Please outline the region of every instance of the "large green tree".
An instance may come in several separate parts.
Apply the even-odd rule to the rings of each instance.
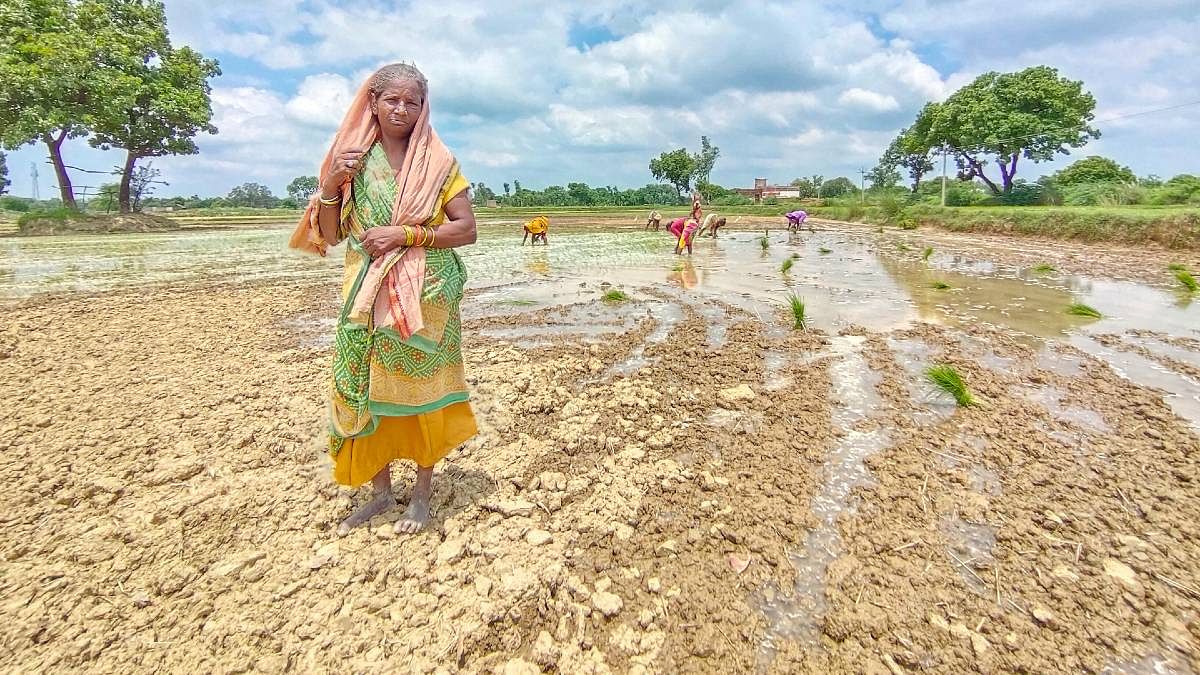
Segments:
[[[1046,66],[1036,66],[1014,73],[985,73],[953,94],[936,108],[928,137],[931,147],[945,144],[955,155],[960,177],[966,179],[980,178],[995,194],[1010,194],[1021,157],[1034,162],[1046,161],[1101,135],[1089,122],[1094,118],[1095,98],[1083,89],[1082,82],[1060,77],[1056,69]],[[986,174],[985,165],[993,160],[1000,172],[999,185]]]
[[[11,149],[33,142],[44,142],[55,172],[63,204],[74,209],[76,205],[68,168],[61,154],[65,140],[86,135],[89,131],[121,114],[128,106],[140,83],[136,69],[165,37],[165,32],[147,26],[146,16],[161,15],[161,7],[135,0],[6,0],[0,4],[0,145]]]
[[[938,109],[938,103],[929,103],[922,109],[913,125],[901,131],[890,144],[869,176],[875,186],[889,178],[892,173],[904,168],[911,182],[910,186],[911,192],[916,192],[923,176],[934,168],[930,155],[933,143],[931,136],[931,131]],[[899,180],[899,176],[887,186],[889,187]]]
[[[286,188],[288,195],[297,202],[302,205],[306,205],[311,197],[315,194],[319,187],[319,182],[317,176],[298,176],[291,181]]]
[[[822,197],[837,197],[849,194],[853,194],[858,191],[858,187],[849,178],[843,177],[837,177],[822,183],[820,193]]]
[[[680,197],[690,189],[696,170],[696,162],[695,157],[687,152],[686,148],[681,148],[668,152],[664,152],[657,158],[650,160],[649,169],[653,177],[657,180],[665,181],[674,186]]]
[[[278,200],[266,186],[256,183],[246,183],[232,189],[226,198],[227,202],[233,206],[258,207],[263,208],[276,206]]]
[[[6,162],[6,155],[2,152],[0,152],[0,195],[5,194],[10,183],[8,179],[8,170]]]
[[[211,122],[212,114],[209,79],[221,74],[217,62],[203,57],[189,47],[173,48],[169,42],[163,5],[159,2],[140,0],[111,0],[113,23],[128,35],[141,35],[140,39],[128,41],[128,47],[141,49],[140,58],[126,59],[121,67],[137,84],[123,101],[113,104],[111,112],[96,119],[90,144],[101,149],[120,148],[126,151],[119,194],[120,211],[126,213],[132,209],[130,190],[136,164],[142,158],[198,153],[194,138],[200,132],[217,133]]]
[[[1133,183],[1137,180],[1135,175],[1129,167],[1122,166],[1113,160],[1099,156],[1094,155],[1076,161],[1053,175],[1054,182],[1059,185],[1071,185],[1089,183]]]
[[[686,148],[679,148],[672,151],[661,153],[659,157],[651,160],[649,166],[650,171],[655,179],[665,181],[674,186],[681,197],[696,185],[709,183],[711,172],[720,153],[719,148],[711,144],[708,136],[701,136],[701,150],[694,154],[689,154]]]
[[[709,183],[712,170],[720,153],[719,148],[711,144],[710,139],[706,136],[701,136],[701,151],[693,155],[695,163],[695,170],[694,179],[695,183]]]

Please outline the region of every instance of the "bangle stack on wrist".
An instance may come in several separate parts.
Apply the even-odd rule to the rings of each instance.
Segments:
[[[338,206],[341,202],[341,198],[340,193],[331,198],[326,198],[323,193],[319,193],[318,196],[319,203],[323,206]]]

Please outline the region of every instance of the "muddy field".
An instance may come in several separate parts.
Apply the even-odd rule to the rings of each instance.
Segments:
[[[678,262],[660,246],[626,269],[575,270],[552,257],[588,244],[551,233],[550,254],[502,247],[504,262],[468,293],[464,345],[481,434],[438,466],[432,530],[408,539],[392,534],[402,508],[339,540],[335,525],[368,494],[332,484],[321,431],[337,265],[263,278],[160,279],[152,286],[118,285],[97,293],[52,293],[5,301],[0,363],[3,540],[0,544],[0,665],[8,672],[320,672],[1081,672],[1200,672],[1200,323],[1196,306],[1168,289],[1163,267],[1179,255],[1042,242],[827,226],[817,237],[777,235],[761,253],[749,232],[702,244],[693,263]],[[925,382],[922,370],[935,362],[955,365],[983,405],[962,410]],[[778,299],[784,289],[810,296],[813,327],[793,331]],[[1083,293],[1115,314],[1092,325],[1062,316],[1061,304]],[[1018,270],[1037,261],[1057,268],[1048,282]],[[625,303],[600,301],[611,284],[631,295]],[[931,294],[932,278],[950,281],[950,295]],[[793,255],[797,268],[782,278],[777,263]],[[923,245],[938,249],[930,263],[919,261]],[[412,481],[395,486],[402,503]]]

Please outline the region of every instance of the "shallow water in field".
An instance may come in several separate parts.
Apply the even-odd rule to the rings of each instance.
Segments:
[[[629,229],[610,231],[564,226],[554,229],[549,246],[521,246],[519,227],[510,223],[481,225],[478,243],[459,250],[469,272],[473,295],[463,309],[467,318],[589,302],[611,286],[646,301],[648,290],[670,299],[650,306],[652,316],[670,304],[689,307],[708,323],[705,347],[720,348],[735,317],[725,307],[762,319],[768,339],[779,338],[790,330],[782,313],[788,295],[803,298],[810,324],[832,334],[852,324],[885,331],[923,321],[956,326],[991,325],[1024,341],[1043,344],[1040,367],[1075,372],[1079,361],[1052,348],[1060,339],[1100,358],[1132,380],[1162,389],[1173,408],[1200,428],[1200,383],[1136,354],[1104,348],[1089,335],[1145,329],[1176,336],[1200,337],[1200,302],[1182,303],[1176,294],[1137,283],[1085,277],[1042,277],[988,260],[934,253],[926,263],[913,259],[922,246],[918,236],[860,238],[834,230],[793,235],[781,230],[767,233],[764,249],[761,232],[729,232],[696,241],[693,256],[673,256],[673,239],[664,233]],[[48,292],[97,291],[187,280],[288,280],[339,284],[343,252],[335,248],[326,259],[287,250],[288,229],[237,229],[125,235],[0,238],[0,299],[22,298]],[[573,309],[547,326],[493,329],[490,336],[537,341],[571,333],[595,340],[610,332],[626,330],[642,318],[613,307],[604,311]],[[910,374],[915,401],[932,423],[945,416],[936,394],[921,388],[919,373],[932,356],[902,341],[891,344]],[[1013,365],[985,345],[963,338],[965,351],[986,367],[1001,371]],[[1156,340],[1137,340],[1156,354],[1195,364],[1200,355]],[[1067,315],[1063,309],[1075,300],[1097,307],[1105,318],[1094,320]],[[770,387],[784,386],[775,376],[784,364],[774,360],[769,365]],[[793,259],[789,273],[781,269],[787,259]]]

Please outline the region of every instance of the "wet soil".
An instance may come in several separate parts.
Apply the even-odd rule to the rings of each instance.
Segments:
[[[339,540],[335,524],[369,495],[332,484],[322,434],[330,318],[336,307],[336,274],[254,278],[156,280],[155,286],[41,295],[7,302],[0,340],[0,392],[8,409],[1,422],[0,660],[15,672],[288,671],[542,672],[1185,672],[1200,670],[1200,437],[1191,406],[1200,347],[1192,312],[1153,294],[1155,322],[1131,311],[1086,326],[1047,311],[1037,322],[1024,317],[1109,281],[1070,287],[978,270],[988,259],[936,260],[930,270],[883,243],[830,233],[829,253],[780,240],[762,257],[746,234],[705,246],[692,264],[663,257],[656,265],[568,275],[548,259],[511,257],[521,276],[478,281],[465,302],[464,351],[481,433],[437,467],[431,530],[410,539],[392,534],[402,507]],[[923,380],[923,369],[935,362],[956,366],[982,405],[958,409]],[[812,297],[813,328],[795,332],[775,298],[789,289]],[[630,293],[624,304],[599,300],[610,283]],[[800,262],[789,280],[773,270],[794,252]],[[926,292],[933,276],[951,280],[950,295]],[[395,494],[405,502],[412,478],[401,470]],[[1087,263],[1119,268],[1122,251]]]

